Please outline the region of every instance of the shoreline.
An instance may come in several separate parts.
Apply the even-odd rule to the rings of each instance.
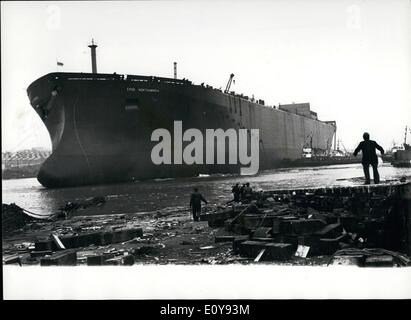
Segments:
[[[32,164],[34,165],[30,165],[22,167],[10,168],[2,169],[2,180],[20,179],[29,178],[36,178],[38,173],[41,166],[41,164]]]
[[[247,200],[230,205],[223,203],[222,199],[211,208],[205,208],[200,217],[201,222],[193,222],[189,207],[172,207],[145,214],[118,214],[94,216],[78,215],[68,216],[50,220],[30,220],[3,238],[3,263],[26,265],[126,265],[140,264],[259,264],[261,250],[266,249],[270,254],[260,261],[264,263],[282,265],[328,265],[336,252],[342,252],[336,265],[379,266],[395,266],[397,258],[409,261],[393,251],[411,254],[409,207],[411,184],[398,182],[379,185],[326,188],[283,190],[267,190],[253,193],[253,197],[257,202]],[[347,249],[364,258],[344,258]],[[311,255],[297,251],[308,248]],[[375,258],[367,259],[371,253]],[[406,225],[399,223],[405,219]],[[381,252],[386,255],[382,260]],[[392,256],[387,261],[387,254]]]

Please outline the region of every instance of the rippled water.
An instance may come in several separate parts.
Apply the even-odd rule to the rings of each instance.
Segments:
[[[141,182],[56,189],[47,189],[41,186],[35,178],[6,180],[2,180],[2,189],[3,203],[14,203],[28,210],[41,214],[55,212],[68,201],[82,201],[94,196],[106,196],[107,203],[100,207],[91,207],[79,211],[78,214],[103,214],[144,212],[177,206],[189,206],[189,196],[194,186],[199,187],[202,194],[212,204],[231,199],[231,187],[236,183],[250,182],[252,187],[267,190],[304,187],[317,187],[338,185],[342,186],[346,185],[361,184],[363,175],[361,164],[350,164],[348,165],[338,165],[309,168],[278,169],[274,170],[261,171],[258,175],[250,177],[233,175],[205,176],[190,178],[155,180]],[[405,175],[411,181],[411,168],[395,168],[388,164],[381,164],[379,169],[381,181],[395,179]]]

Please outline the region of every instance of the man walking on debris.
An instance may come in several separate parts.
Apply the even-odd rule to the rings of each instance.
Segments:
[[[244,198],[247,200],[251,200],[252,192],[252,188],[250,187],[250,183],[247,182],[244,189]]]
[[[355,150],[353,154],[357,156],[358,152],[362,150],[362,164],[364,172],[365,178],[365,184],[370,184],[370,179],[369,166],[372,165],[373,171],[374,183],[377,184],[379,183],[380,179],[377,167],[378,167],[378,158],[376,152],[376,148],[380,151],[383,156],[385,150],[374,141],[370,139],[369,133],[365,132],[363,136],[364,141],[361,142]]]
[[[190,205],[190,207],[192,210],[193,217],[194,221],[200,221],[201,207],[201,203],[202,201],[207,204],[207,202],[201,194],[201,193],[198,192],[198,188],[194,188],[194,193],[191,194]]]
[[[244,190],[246,185],[244,183],[240,188],[240,200],[243,200],[244,196]]]
[[[241,194],[240,188],[238,183],[236,183],[236,185],[232,187],[232,192],[234,196],[234,200],[232,201],[236,202],[239,202],[240,200],[240,192]]]

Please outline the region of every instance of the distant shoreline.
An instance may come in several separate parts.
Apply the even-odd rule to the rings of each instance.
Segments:
[[[38,172],[40,168],[41,164],[36,164],[34,165],[33,165],[21,167],[10,168],[2,169],[2,180],[17,179],[29,178],[33,178],[37,177]]]

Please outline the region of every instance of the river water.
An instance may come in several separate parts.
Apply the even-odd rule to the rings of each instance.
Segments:
[[[220,175],[189,178],[154,180],[140,182],[55,189],[48,189],[41,186],[35,178],[2,180],[2,203],[14,203],[30,211],[40,214],[47,214],[55,212],[69,201],[74,202],[83,201],[94,196],[105,196],[107,201],[104,205],[97,207],[89,207],[83,210],[79,210],[77,214],[85,215],[147,212],[177,206],[188,206],[190,193],[195,186],[199,188],[204,197],[209,201],[210,205],[219,204],[232,198],[231,187],[236,183],[241,183],[249,182],[254,189],[260,188],[265,190],[318,187],[357,185],[363,183],[363,173],[361,164],[349,164],[318,167],[307,167],[287,169],[280,169],[261,171],[257,176]],[[403,176],[407,176],[407,181],[411,181],[411,168],[396,168],[384,163],[379,165],[379,170],[382,182],[399,178]]]

